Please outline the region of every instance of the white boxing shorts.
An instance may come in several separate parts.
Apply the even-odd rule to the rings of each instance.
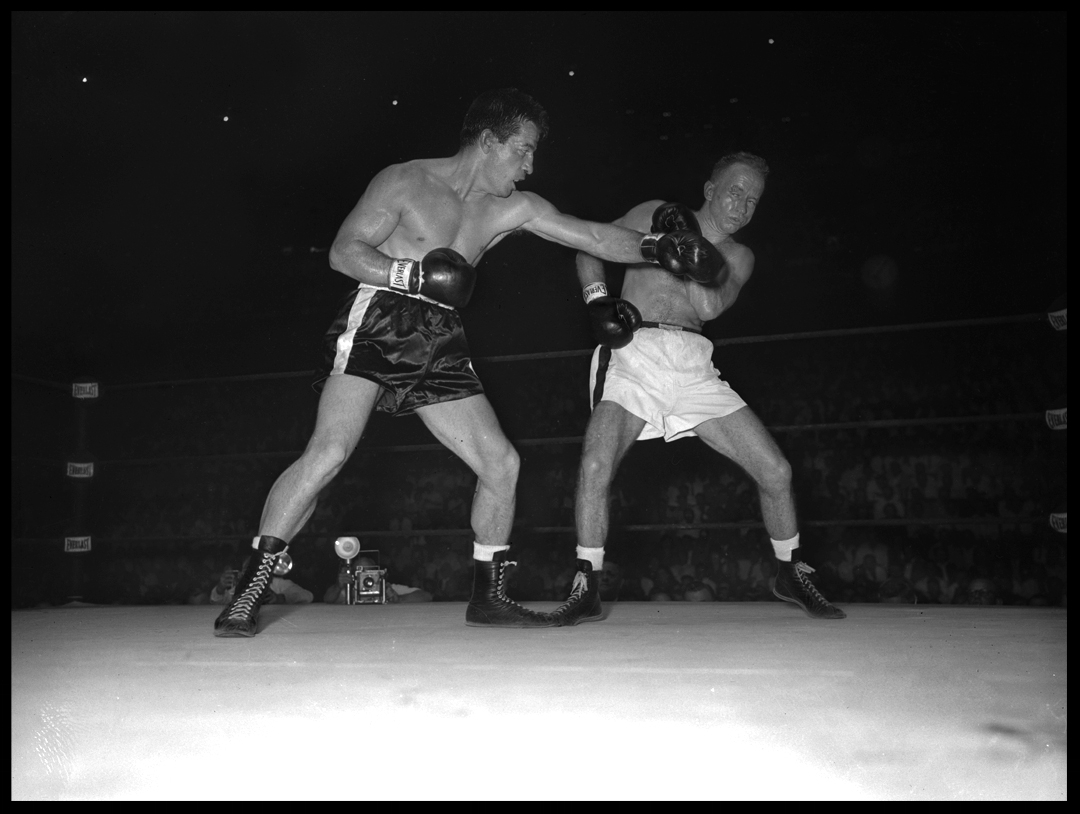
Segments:
[[[593,409],[601,400],[614,402],[646,422],[638,441],[662,437],[668,442],[696,434],[693,429],[707,420],[726,416],[746,406],[742,398],[724,381],[712,363],[713,343],[701,334],[689,331],[642,327],[636,331],[630,344],[621,349],[614,350],[601,346],[594,351],[590,371],[591,405]]]

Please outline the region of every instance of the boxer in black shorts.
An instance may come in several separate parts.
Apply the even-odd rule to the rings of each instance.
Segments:
[[[476,281],[476,263],[510,233],[521,231],[618,263],[648,263],[660,273],[690,269],[703,274],[723,263],[711,244],[689,230],[649,234],[614,225],[588,222],[563,214],[543,198],[515,187],[533,172],[536,150],[547,129],[547,114],[535,100],[514,88],[485,92],[472,103],[465,117],[457,153],[447,158],[419,159],[390,166],[377,173],[341,226],[330,251],[330,266],[359,283],[328,332],[328,362],[321,381],[317,425],[302,455],[276,481],[267,498],[253,547],[259,552],[241,578],[232,601],[215,621],[214,634],[223,637],[251,637],[257,633],[259,608],[268,586],[274,563],[311,516],[319,494],[348,460],[376,408],[396,415],[415,412],[439,441],[461,458],[478,476],[470,523],[475,534],[473,594],[466,613],[466,623],[475,626],[547,627],[557,624],[551,615],[532,612],[506,598],[504,586],[519,460],[499,424],[470,363],[459,312],[467,305]]]
[[[712,365],[713,345],[702,333],[703,326],[731,307],[754,270],[754,252],[734,240],[735,233],[750,223],[765,187],[768,168],[763,158],[747,153],[735,153],[718,160],[704,186],[704,203],[699,210],[655,200],[642,203],[614,223],[630,228],[645,228],[654,233],[688,230],[704,236],[725,260],[717,274],[706,268],[673,269],[669,274],[652,274],[648,267],[628,266],[620,297],[608,296],[602,262],[588,253],[577,254],[578,276],[600,345],[594,354],[591,375],[593,410],[585,435],[576,496],[577,572],[569,599],[554,613],[562,626],[603,619],[598,583],[608,532],[610,487],[622,459],[637,440],[663,437],[667,442],[690,436],[699,437],[712,449],[737,463],[756,482],[763,519],[778,564],[773,593],[816,619],[843,619],[846,614],[828,602],[807,577],[814,570],[802,560],[790,465],[765,426]]]
[[[362,287],[351,293],[324,338],[324,372],[313,384],[319,392],[329,376],[342,374],[366,378],[380,385],[384,390],[376,405],[376,410],[396,415],[408,415],[425,405],[482,394],[483,387],[472,366],[460,315],[457,311],[413,297],[369,287]]]

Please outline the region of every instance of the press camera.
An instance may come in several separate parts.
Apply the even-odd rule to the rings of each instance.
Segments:
[[[342,568],[350,577],[345,586],[346,596],[346,604],[384,604],[386,600],[386,570],[379,566],[379,550],[361,550],[357,537],[339,537],[335,542],[335,552],[345,563]]]

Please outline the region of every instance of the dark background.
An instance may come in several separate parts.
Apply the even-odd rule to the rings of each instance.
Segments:
[[[535,96],[551,114],[552,129],[526,185],[568,213],[609,221],[646,198],[679,199],[696,208],[710,164],[725,152],[744,148],[767,157],[773,171],[755,222],[739,237],[757,252],[757,271],[736,309],[708,329],[716,337],[1039,312],[1065,291],[1066,16],[1058,13],[580,13],[18,12],[12,14],[12,372],[52,380],[90,373],[109,383],[305,370],[318,364],[319,339],[351,282],[328,268],[326,248],[373,173],[392,162],[454,154],[463,113],[477,92],[513,85]],[[486,256],[466,324],[477,356],[589,347],[571,252],[530,236],[507,240]]]

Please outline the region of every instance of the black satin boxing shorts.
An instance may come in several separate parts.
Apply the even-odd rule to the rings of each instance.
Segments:
[[[472,366],[460,315],[456,310],[417,297],[379,288],[361,286],[349,295],[324,337],[324,365],[312,386],[320,393],[328,376],[346,374],[374,381],[384,389],[376,405],[377,410],[395,415],[407,415],[426,405],[483,394],[483,387]]]

